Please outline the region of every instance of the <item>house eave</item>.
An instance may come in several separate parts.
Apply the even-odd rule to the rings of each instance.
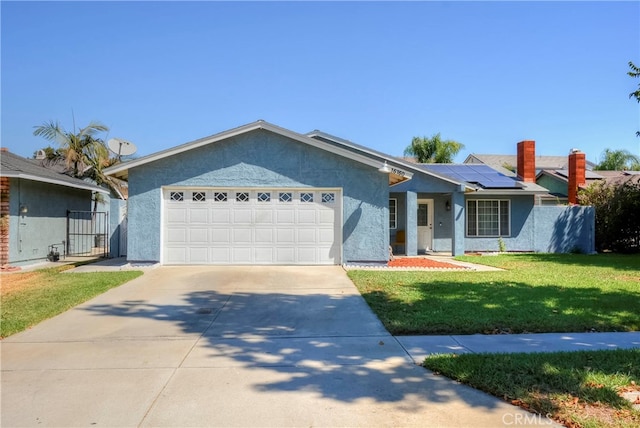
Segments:
[[[80,183],[70,183],[66,181],[49,178],[40,177],[35,175],[22,173],[10,172],[3,172],[1,176],[5,177],[23,179],[28,180],[50,184],[58,185],[77,189],[86,190],[94,192],[98,192],[106,194],[110,194],[109,190],[96,186],[92,185],[88,183],[84,185]]]

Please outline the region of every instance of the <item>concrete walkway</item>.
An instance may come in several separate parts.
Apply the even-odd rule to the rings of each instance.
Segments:
[[[421,364],[427,355],[451,353],[457,354],[468,353],[507,353],[530,352],[545,352],[623,349],[640,348],[640,332],[605,332],[603,333],[554,333],[532,334],[473,335],[429,336],[400,336],[396,338],[416,364]]]
[[[434,374],[413,363],[402,344],[384,329],[341,267],[188,267],[149,268],[144,275],[57,316],[0,342],[1,361],[1,427],[34,426],[186,427],[190,426],[281,427],[299,426],[406,427],[491,427],[513,425],[516,420],[525,425],[554,425],[544,418],[532,415],[499,399]]]

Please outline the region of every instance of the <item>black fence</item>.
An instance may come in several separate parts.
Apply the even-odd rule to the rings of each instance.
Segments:
[[[84,211],[67,211],[67,231],[66,256],[107,257],[109,252],[109,244],[108,233],[109,225],[107,212]]]

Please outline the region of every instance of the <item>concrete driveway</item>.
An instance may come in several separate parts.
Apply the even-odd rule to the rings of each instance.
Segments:
[[[340,267],[161,267],[147,271],[143,276],[22,333],[0,341],[2,362],[1,401],[1,423],[2,427],[27,426],[278,426],[483,426],[490,427],[528,423],[533,425],[549,423],[485,394],[433,374],[414,364],[402,346],[384,329]]]

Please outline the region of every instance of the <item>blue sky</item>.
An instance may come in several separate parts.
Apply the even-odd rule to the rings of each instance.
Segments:
[[[639,155],[640,104],[628,97],[640,81],[626,75],[629,60],[640,66],[640,2],[103,2],[1,2],[1,144],[26,158],[50,143],[32,134],[34,126],[55,119],[68,129],[97,120],[112,128],[105,138],[120,137],[135,143],[141,156],[261,119],[301,133],[318,129],[392,155],[401,155],[413,136],[429,136],[438,132],[467,146],[455,160],[462,161],[469,153],[515,153],[518,140],[535,139],[537,155],[565,155],[572,147],[586,151],[588,160],[597,161],[605,148],[625,149]]]

